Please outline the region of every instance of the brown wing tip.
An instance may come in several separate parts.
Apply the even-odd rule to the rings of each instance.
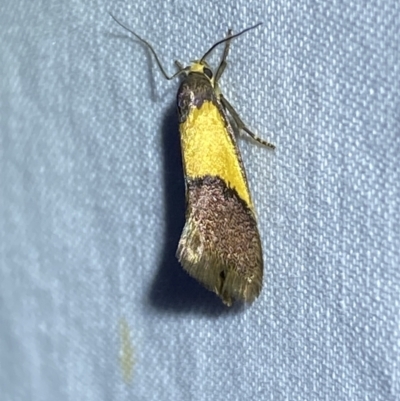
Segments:
[[[259,296],[262,286],[263,267],[261,259],[259,266],[252,266],[250,270],[253,272],[251,277],[247,274],[241,274],[239,269],[234,266],[230,266],[220,261],[216,258],[205,253],[198,259],[185,247],[184,243],[181,239],[177,252],[177,257],[183,267],[189,274],[200,282],[208,289],[217,294],[225,305],[232,306],[234,300],[251,303]]]
[[[227,306],[231,306],[234,300],[245,302],[251,304],[260,294],[262,286],[262,266],[257,266],[259,267],[251,269],[256,273],[254,277],[243,276],[237,273],[237,271],[231,269],[223,270],[220,276],[222,276],[219,289],[216,292],[217,294]]]
[[[187,194],[188,204],[186,216],[186,221],[178,247],[177,256],[185,270],[210,290],[216,293],[226,305],[231,306],[234,299],[250,303],[254,301],[261,292],[263,272],[263,263],[260,239],[255,218],[247,203],[243,202],[234,189],[230,188],[223,180],[218,177],[205,176],[207,177],[187,181]]]

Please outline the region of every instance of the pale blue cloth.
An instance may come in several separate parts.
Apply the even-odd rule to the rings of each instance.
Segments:
[[[190,400],[400,400],[400,6],[398,0],[330,2],[285,1],[268,2],[241,0],[221,5],[216,1],[79,2],[17,0],[1,7],[0,19],[0,400],[140,400],[153,401]],[[199,57],[231,27],[235,32],[261,21],[265,24],[232,43],[229,65],[221,82],[222,90],[251,129],[278,146],[274,153],[241,139],[240,144],[258,214],[266,268],[263,292],[251,307],[225,308],[217,297],[200,286],[181,269],[174,256],[184,218],[184,192],[174,100],[179,81],[164,81],[149,51],[112,20],[109,11],[153,44],[169,73],[174,73],[173,59],[186,63]],[[221,49],[209,61],[216,66]]]

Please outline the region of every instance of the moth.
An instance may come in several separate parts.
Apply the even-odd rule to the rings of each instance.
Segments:
[[[247,128],[233,107],[223,95],[218,83],[227,65],[227,58],[232,40],[259,25],[252,26],[236,34],[229,30],[225,38],[213,44],[201,58],[192,62],[186,67],[176,61],[177,71],[173,76],[168,76],[152,46],[137,34],[123,25],[112,16],[116,22],[126,29],[149,48],[165,78],[170,80],[178,76],[183,77],[177,93],[177,104],[186,193],[186,220],[177,249],[177,257],[185,270],[207,288],[217,294],[226,305],[231,306],[234,299],[252,303],[261,292],[263,277],[263,255],[254,206],[251,196],[241,155],[237,145],[235,133],[242,130],[258,143],[271,149],[276,147],[257,136]],[[218,67],[214,73],[206,60],[213,50],[224,42],[225,47]]]

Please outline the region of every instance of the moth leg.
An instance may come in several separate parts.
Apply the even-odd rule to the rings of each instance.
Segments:
[[[226,98],[221,94],[220,95],[219,100],[229,113],[233,119],[236,125],[239,130],[243,130],[247,134],[254,140],[262,145],[271,149],[275,149],[276,146],[270,142],[264,140],[256,135],[251,131],[250,131],[241,119],[236,111]]]
[[[227,40],[225,43],[224,51],[219,65],[217,71],[215,75],[214,82],[217,83],[222,75],[227,65],[227,64],[226,60],[229,52],[231,40]],[[232,31],[233,30],[229,29],[227,35],[228,38],[232,36]]]
[[[177,66],[178,70],[179,71],[180,71],[184,70],[184,66],[177,60],[175,60],[175,65]]]

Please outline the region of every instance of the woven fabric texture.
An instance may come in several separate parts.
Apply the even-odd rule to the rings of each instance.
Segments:
[[[16,0],[2,5],[0,50],[0,400],[141,400],[145,401],[202,400],[400,400],[400,4],[398,0],[312,2],[307,0],[214,2],[206,1],[39,1]],[[184,64],[199,57],[231,28],[236,32],[260,21],[264,24],[234,41],[221,84],[224,93],[251,129],[278,146],[274,153],[244,139],[239,140],[259,220],[265,263],[264,289],[253,305],[228,308],[184,272],[174,257],[184,220],[185,204],[177,118],[174,105],[178,81],[164,81],[148,49],[112,20],[108,11],[153,44],[168,72],[173,74],[175,58]],[[218,48],[209,61],[215,67],[223,50]]]

